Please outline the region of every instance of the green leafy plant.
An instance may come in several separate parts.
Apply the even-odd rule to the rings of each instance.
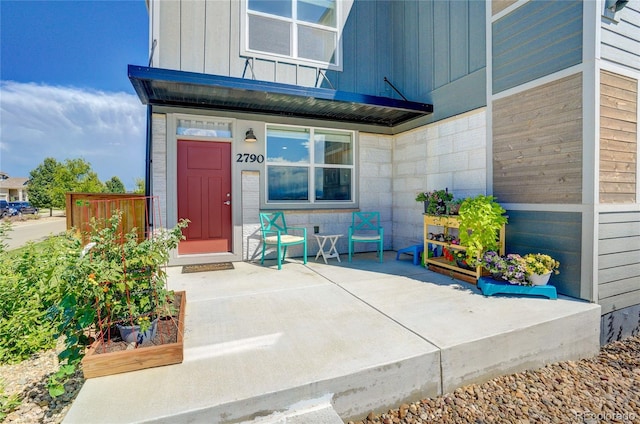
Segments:
[[[472,266],[476,266],[479,262],[485,252],[492,250],[498,251],[498,235],[503,225],[507,223],[507,217],[503,215],[507,212],[499,205],[493,196],[478,195],[472,198],[468,198],[461,204],[459,212],[459,234],[461,245],[466,246],[467,263]]]
[[[128,232],[122,231],[122,212],[117,212],[111,217],[103,222],[92,220],[90,233],[85,236],[89,243],[78,255],[73,266],[66,269],[61,277],[65,285],[65,293],[61,300],[58,312],[61,317],[58,334],[65,337],[65,348],[59,355],[61,367],[49,380],[49,392],[53,397],[64,393],[64,383],[75,371],[84,355],[86,347],[96,339],[110,339],[114,324],[138,325],[143,333],[155,318],[171,314],[170,303],[174,293],[167,288],[164,266],[168,261],[170,252],[183,238],[182,231],[188,224],[188,220],[182,220],[171,230],[161,229],[139,242],[137,229],[133,228]]]
[[[446,203],[453,200],[453,194],[448,192],[448,189],[443,190],[438,190],[418,193],[415,200],[418,202],[425,202],[425,213],[432,215],[442,215],[446,213]]]
[[[31,243],[16,251],[4,252],[0,257],[0,318],[0,363],[15,363],[28,358],[35,353],[55,346],[54,335],[56,324],[51,318],[51,311],[58,303],[61,297],[60,281],[57,277],[65,267],[64,256],[66,251],[64,237],[51,237],[45,241],[37,244]],[[6,228],[0,238],[0,245],[9,232]]]

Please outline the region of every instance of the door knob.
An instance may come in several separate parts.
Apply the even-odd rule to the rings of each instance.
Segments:
[[[228,205],[232,204],[231,203],[231,201],[229,200],[224,202],[223,203],[223,204]]]

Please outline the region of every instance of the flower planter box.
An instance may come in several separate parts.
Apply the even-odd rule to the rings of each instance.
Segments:
[[[184,318],[186,306],[186,295],[184,291],[179,291],[174,293],[180,300],[178,305],[177,342],[113,352],[99,353],[103,341],[97,341],[90,347],[82,360],[83,373],[85,378],[91,378],[133,371],[160,366],[182,363],[183,359],[183,348]]]

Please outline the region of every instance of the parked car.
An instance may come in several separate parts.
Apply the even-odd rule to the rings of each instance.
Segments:
[[[5,200],[0,200],[0,218],[3,218],[10,215],[10,208],[8,202]]]
[[[11,208],[15,210],[15,214],[36,214],[38,213],[38,209],[34,207],[28,202],[27,202],[21,201],[23,202],[9,202],[9,208]]]

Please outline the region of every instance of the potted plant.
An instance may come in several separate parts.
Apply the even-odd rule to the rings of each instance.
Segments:
[[[524,259],[518,254],[509,254],[505,256],[501,256],[495,251],[487,251],[484,254],[480,262],[485,269],[490,272],[493,278],[497,280],[503,280],[512,284],[525,285],[529,285],[529,281],[527,279],[526,267]]]
[[[68,252],[75,257],[60,277],[63,284],[64,295],[58,309],[52,312],[62,315],[62,323],[58,329],[58,336],[65,336],[65,349],[60,355],[61,369],[50,379],[49,388],[52,396],[64,393],[63,383],[66,376],[71,375],[79,365],[86,352],[86,348],[96,340],[108,342],[117,336],[115,329],[117,325],[134,327],[132,342],[137,345],[147,337],[152,337],[154,321],[160,317],[172,314],[173,291],[168,290],[164,266],[168,261],[170,252],[183,238],[182,229],[188,225],[188,220],[182,220],[172,229],[158,229],[143,240],[138,239],[139,235],[135,227],[126,233],[121,230],[122,212],[117,211],[111,218],[101,221],[91,220],[91,232],[87,236],[90,243],[83,247],[79,238],[69,243]]]
[[[461,250],[456,249],[452,249],[452,255],[455,262],[458,267],[465,269],[472,269],[472,268],[467,262],[467,257],[465,252]]]
[[[496,251],[487,251],[483,256],[481,260],[481,265],[488,271],[489,271],[494,279],[503,280],[507,281],[512,284],[525,285],[546,285],[552,273],[559,274],[559,267],[560,263],[548,255],[539,253],[535,254],[527,254],[523,257],[518,254],[509,254],[505,256],[500,256]]]
[[[466,247],[467,263],[472,266],[476,266],[481,259],[484,253],[491,250],[498,251],[498,236],[503,225],[507,223],[507,217],[504,215],[506,211],[499,205],[493,196],[478,195],[476,197],[464,199],[460,207],[459,214],[459,236],[461,244]]]
[[[446,203],[453,200],[453,194],[448,192],[448,187],[443,190],[438,190],[418,193],[415,200],[424,203],[424,210],[426,214],[433,215],[445,215],[447,210]]]
[[[464,201],[466,199],[462,198],[458,198],[460,199],[456,199],[446,202],[446,213],[449,215],[458,215],[460,207]]]
[[[524,256],[524,260],[527,276],[527,280],[533,285],[545,285],[549,280],[552,273],[559,274],[559,269],[560,263],[549,255],[538,253],[534,254],[528,254]]]

